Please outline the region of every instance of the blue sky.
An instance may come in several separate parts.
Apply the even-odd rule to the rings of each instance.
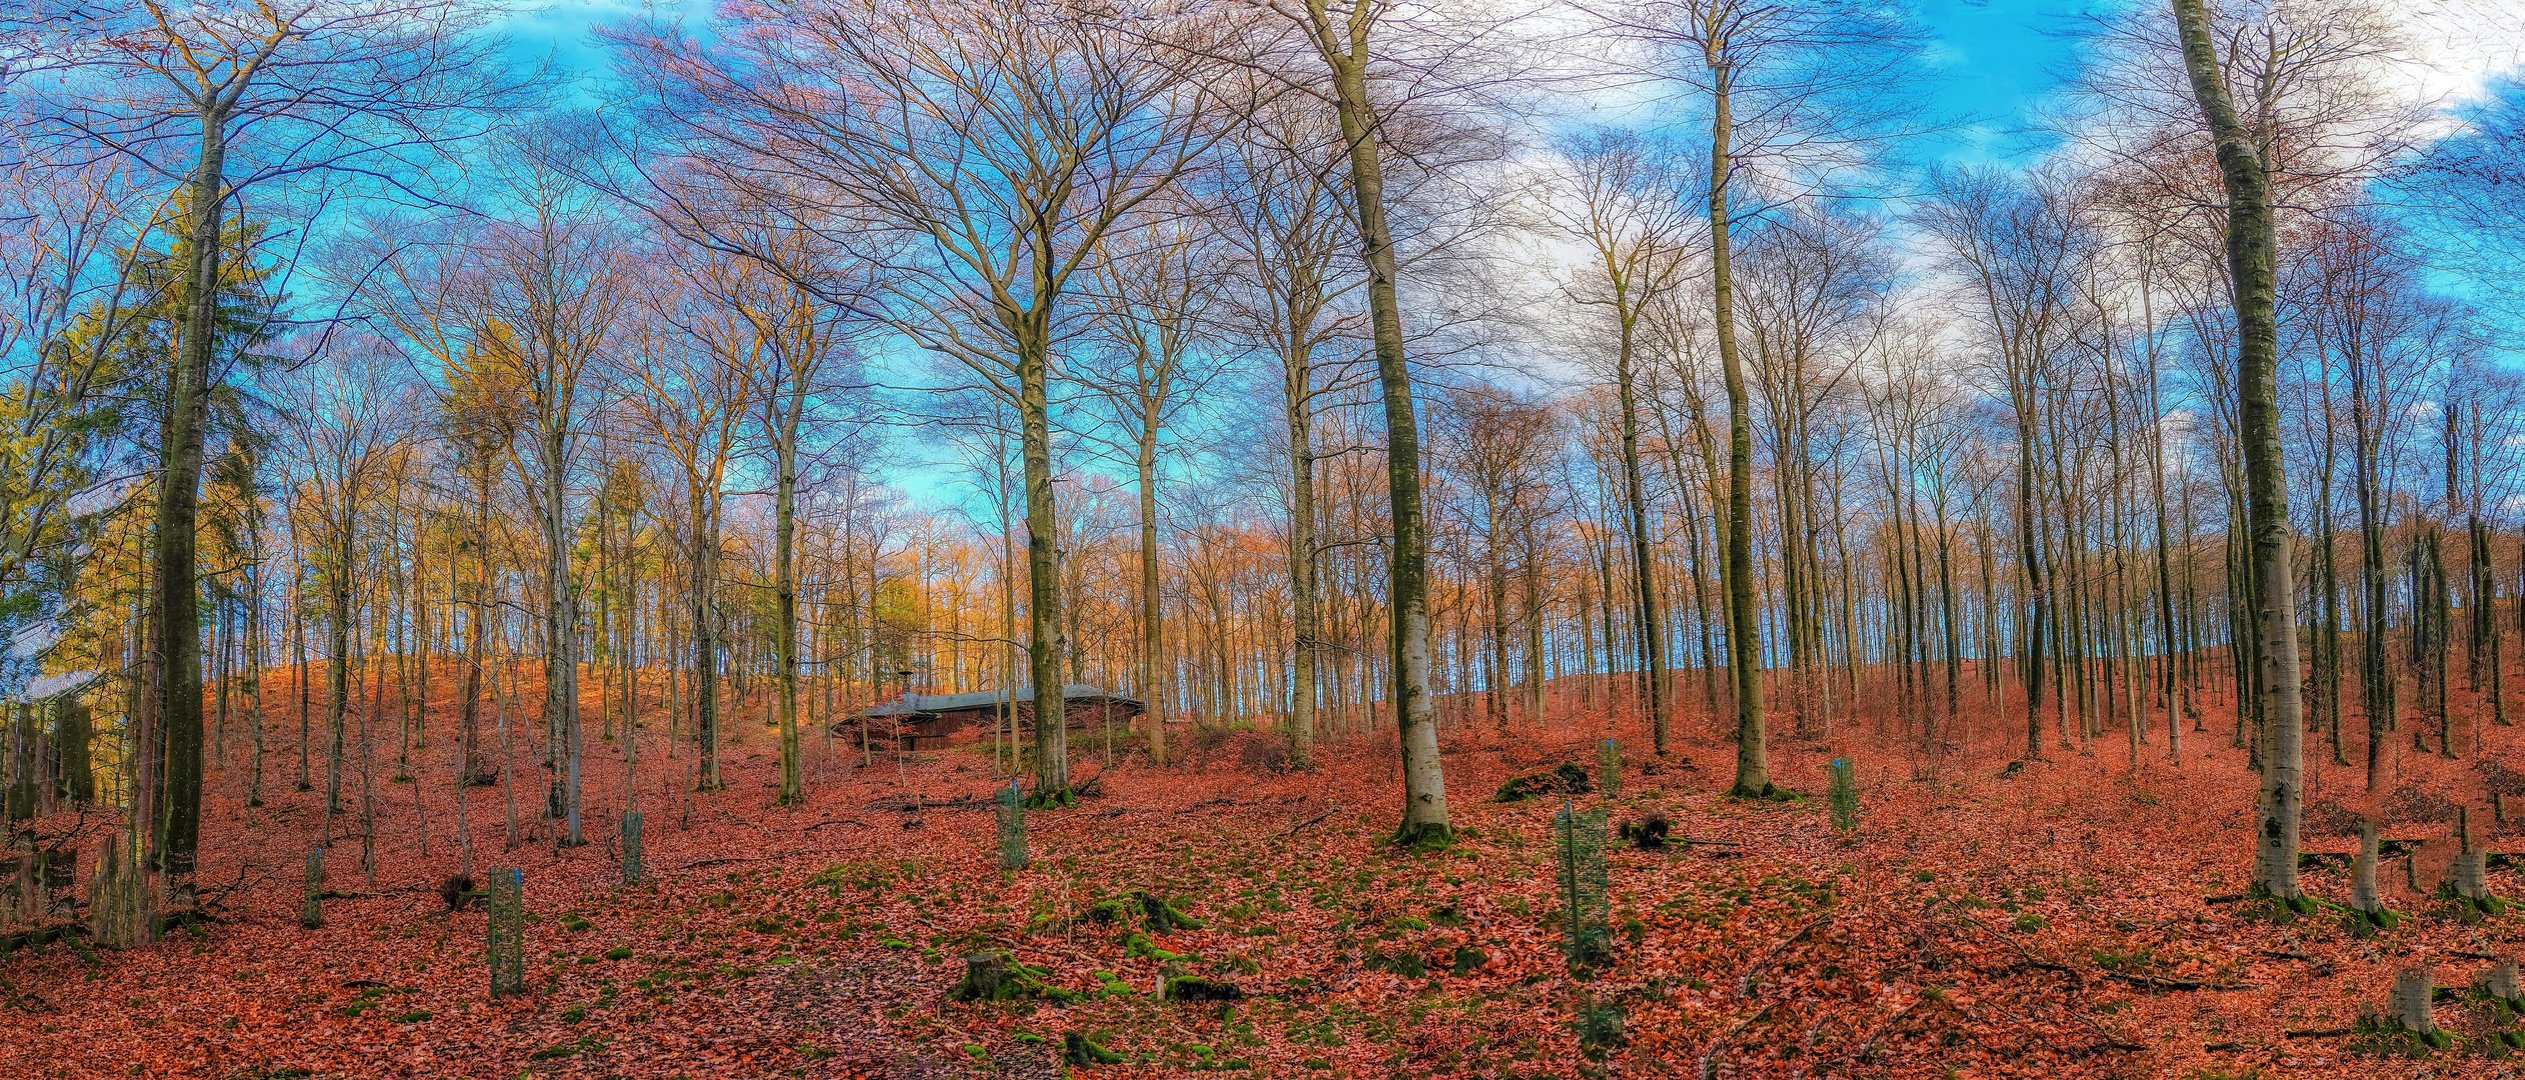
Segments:
[[[1957,163],[2019,160],[2042,147],[2044,140],[2026,130],[2034,107],[2059,88],[2076,67],[2079,55],[2074,37],[2094,5],[2043,0],[1920,0],[1915,9],[1930,39],[1925,60],[1940,77],[1927,90],[1931,111],[1959,122],[1958,127],[1929,136],[1928,156]]]
[[[2020,160],[2043,144],[2025,130],[2031,108],[2053,91],[2074,68],[2078,57],[2073,35],[2097,4],[2083,0],[1916,0],[1915,11],[1928,36],[1928,65],[1942,77],[1929,87],[1906,88],[1911,93],[1926,92],[1931,113],[1957,122],[1956,126],[1926,137],[1925,156],[1957,162]],[[591,34],[595,26],[657,9],[698,21],[711,6],[707,0],[563,0],[519,13],[508,21],[516,49],[524,55],[553,57],[565,70],[582,75],[600,75],[608,59]]]

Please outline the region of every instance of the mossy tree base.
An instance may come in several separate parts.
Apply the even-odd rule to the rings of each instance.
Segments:
[[[1423,852],[1442,850],[1451,847],[1455,838],[1454,830],[1446,823],[1422,823],[1406,822],[1398,828],[1393,838],[1394,845],[1412,850]]]
[[[1732,786],[1727,793],[1729,797],[1741,800],[1776,802],[1783,803],[1800,801],[1804,797],[1793,790],[1766,782],[1761,788],[1755,789],[1739,786]]]
[[[964,1002],[1000,1002],[1024,999],[1040,999],[1065,1004],[1077,999],[1078,994],[1047,982],[1047,971],[1022,965],[1006,950],[995,949],[966,956],[966,971],[948,995],[953,999]]]
[[[2355,1028],[2350,1047],[2353,1052],[2379,1056],[2395,1056],[2416,1057],[2453,1047],[2456,1041],[2452,1033],[2440,1027],[2423,1031],[2411,1029],[2392,1017],[2362,1017]]]
[[[2463,895],[2450,888],[2441,888],[2436,897],[2451,916],[2467,924],[2504,914],[2510,905],[2507,900],[2485,892],[2472,896]]]
[[[1162,981],[1160,998],[1165,1001],[1194,1003],[1205,1002],[1235,1002],[1243,1000],[1245,995],[1241,988],[1229,982],[1188,975],[1167,975]]]
[[[1075,1031],[1064,1036],[1064,1062],[1073,1065],[1108,1065],[1124,1063],[1124,1055],[1109,1050],[1087,1035]]]
[[[2401,915],[2382,906],[2368,909],[2344,908],[2344,927],[2353,937],[2364,938],[2395,928],[2399,924]]]
[[[2248,891],[2244,904],[2239,909],[2240,915],[2249,919],[2259,919],[2278,924],[2290,923],[2300,916],[2311,916],[2317,913],[2321,906],[2315,898],[2302,892],[2282,898],[2257,887]]]
[[[1206,928],[1206,922],[1189,915],[1165,900],[1147,891],[1138,891],[1133,894],[1132,901],[1144,916],[1149,929],[1154,932],[1164,933],[1180,929],[1197,930]]]

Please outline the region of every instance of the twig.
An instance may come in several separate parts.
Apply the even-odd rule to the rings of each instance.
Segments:
[[[1786,949],[1803,940],[1829,918],[1828,914],[1811,920],[1793,934],[1770,948],[1748,968],[1740,980],[1740,996],[1751,997],[1753,992],[1754,983],[1761,969]]]
[[[1931,999],[1925,996],[1915,996],[1912,1000],[1887,1018],[1847,1059],[1854,1062],[1865,1060],[1873,1051],[1876,1044],[1887,1033],[1897,1026],[1915,1009]]]
[[[2094,1029],[2104,1040],[2104,1044],[2107,1048],[2125,1051],[2139,1051],[2146,1048],[2141,1045],[2124,1039],[2105,1027],[2102,1021],[2093,1016],[2081,1012],[2074,1014]]]
[[[1734,1025],[1711,1046],[1702,1059],[1700,1073],[1703,1080],[1711,1080],[1715,1075],[1719,1051],[1732,1042],[1738,1033],[1768,1015],[1779,1004],[1774,1002],[1739,1021]]]
[[[1328,806],[1324,811],[1291,826],[1283,835],[1283,839],[1290,838],[1303,829],[1327,819],[1338,811],[1338,807]]]

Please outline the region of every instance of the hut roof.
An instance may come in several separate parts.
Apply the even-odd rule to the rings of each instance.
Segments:
[[[934,716],[945,713],[996,709],[1012,699],[1018,709],[1032,709],[1034,693],[1030,687],[1019,686],[1011,689],[939,695],[907,695],[875,705],[861,715],[872,718]],[[1068,684],[1061,689],[1066,703],[1109,702],[1136,710],[1145,706],[1136,698],[1088,684]]]
[[[31,703],[47,701],[79,690],[100,678],[102,673],[97,671],[73,671],[41,676],[31,680],[18,692],[6,696],[5,700],[14,703]]]

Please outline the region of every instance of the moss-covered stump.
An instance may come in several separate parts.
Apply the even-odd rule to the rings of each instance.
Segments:
[[[2436,897],[2442,904],[2442,914],[2467,924],[2503,914],[2510,905],[2507,900],[2484,891],[2469,896],[2451,885],[2439,889]]]
[[[2481,995],[2517,1013],[2525,1013],[2525,981],[2521,981],[2518,961],[2510,959],[2500,961],[2484,973],[2478,981],[2477,988]]]
[[[2486,881],[2486,852],[2479,843],[2470,825],[2468,808],[2457,806],[2454,836],[2457,850],[2438,891],[2439,898],[2450,902],[2455,916],[2469,923],[2485,916],[2496,916],[2506,911],[2507,903],[2489,892]]]
[[[1121,898],[1106,898],[1095,903],[1083,911],[1073,919],[1073,923],[1088,923],[1110,925],[1118,925],[1127,921],[1134,913],[1136,909],[1132,902]]]
[[[1245,995],[1241,988],[1230,982],[1185,974],[1170,974],[1163,977],[1160,998],[1165,1001],[1194,1003],[1205,1002],[1234,1002],[1243,1000]]]
[[[1008,951],[995,949],[968,955],[964,974],[950,992],[950,998],[961,1002],[1004,1001],[1038,998],[1064,1004],[1076,999],[1076,993],[1047,982],[1048,971],[1021,964]]]
[[[1206,927],[1206,923],[1189,915],[1174,905],[1147,891],[1138,891],[1133,894],[1132,901],[1144,916],[1149,930],[1158,934],[1177,930],[1198,930]]]
[[[1077,1032],[1071,1032],[1064,1037],[1064,1062],[1073,1065],[1109,1065],[1122,1063],[1125,1059],[1122,1055],[1106,1048],[1087,1035]]]
[[[1514,778],[1503,784],[1493,795],[1494,802],[1511,803],[1551,795],[1570,795],[1585,794],[1593,790],[1593,782],[1586,768],[1574,763],[1564,762],[1548,770]]]
[[[2373,1054],[2417,1056],[2453,1046],[2453,1034],[2439,1027],[2433,1020],[2434,988],[2431,973],[2424,967],[2407,969],[2398,973],[2388,997],[2385,1014],[2361,1017],[2355,1029],[2354,1049]]]

